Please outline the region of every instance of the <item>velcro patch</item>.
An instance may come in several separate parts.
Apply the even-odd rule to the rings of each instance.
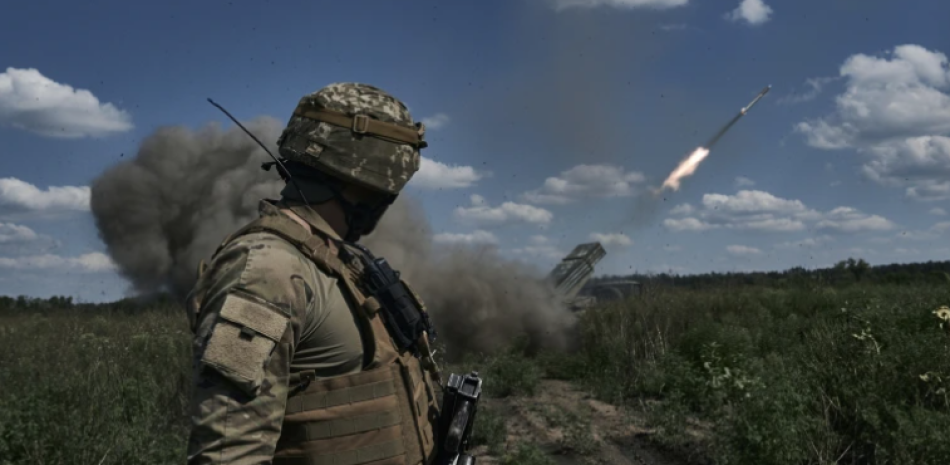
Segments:
[[[280,340],[285,330],[288,319],[285,315],[279,314],[277,310],[238,294],[232,294],[227,296],[220,312],[221,317],[236,324],[250,329],[276,342]]]
[[[286,329],[289,318],[263,304],[235,294],[229,294],[226,298],[204,350],[201,361],[220,373],[250,395],[256,395],[263,383],[265,366],[278,342]]]

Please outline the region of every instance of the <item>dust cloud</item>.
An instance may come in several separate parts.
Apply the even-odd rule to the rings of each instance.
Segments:
[[[260,164],[269,160],[267,153],[237,127],[225,130],[215,123],[196,130],[184,127],[162,127],[143,140],[135,156],[110,168],[92,183],[91,207],[99,233],[121,274],[130,282],[133,295],[148,296],[167,291],[181,301],[194,283],[198,261],[207,258],[227,235],[256,217],[259,199],[278,197],[283,184],[275,172],[262,171]],[[542,282],[542,271],[502,256],[496,249],[446,246],[432,242],[433,234],[419,200],[404,193],[384,216],[376,231],[363,242],[379,256],[386,257],[424,299],[442,339],[448,344],[450,358],[469,351],[492,353],[525,333],[534,347],[556,349],[565,348],[573,317]],[[244,124],[276,154],[275,142],[283,126],[278,120],[264,116]]]

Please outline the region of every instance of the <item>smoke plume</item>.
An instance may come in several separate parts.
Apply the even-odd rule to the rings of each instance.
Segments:
[[[107,170],[92,185],[91,206],[99,233],[122,275],[130,281],[134,295],[150,295],[167,291],[182,300],[194,283],[198,260],[207,259],[228,234],[257,217],[258,201],[263,198],[277,198],[283,185],[276,173],[260,170],[260,163],[270,160],[266,153],[237,127],[225,131],[214,123],[198,130],[181,127],[162,127],[145,139],[134,157]],[[419,202],[404,193],[386,214],[375,232],[363,242],[379,256],[386,257],[406,278],[425,301],[443,341],[447,341],[453,355],[468,351],[491,352],[527,333],[535,347],[563,348],[573,318],[541,281],[540,271],[503,257],[495,249],[446,246],[432,242],[433,234]],[[262,117],[244,124],[276,154],[275,142],[283,125],[273,118]]]

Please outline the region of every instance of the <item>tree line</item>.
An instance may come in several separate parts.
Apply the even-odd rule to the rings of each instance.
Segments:
[[[592,283],[618,279],[633,280],[650,287],[667,286],[694,288],[749,286],[795,287],[812,287],[824,285],[837,286],[845,286],[858,283],[875,284],[903,284],[922,283],[945,284],[950,283],[950,261],[932,261],[913,263],[902,263],[873,266],[863,259],[850,258],[837,262],[834,266],[826,268],[807,269],[799,266],[780,271],[756,272],[714,272],[698,274],[658,273],[636,273],[628,275],[606,275],[593,278]]]

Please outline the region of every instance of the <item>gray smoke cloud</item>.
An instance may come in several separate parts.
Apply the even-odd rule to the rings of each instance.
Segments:
[[[91,207],[99,233],[121,274],[130,282],[134,293],[145,296],[167,291],[182,300],[194,283],[198,261],[208,258],[227,235],[256,217],[259,199],[278,197],[283,184],[275,172],[261,171],[260,164],[271,158],[237,126],[224,131],[218,124],[210,124],[196,131],[185,127],[162,127],[143,140],[135,157],[111,167],[92,183]],[[363,242],[399,270],[426,302],[442,338],[456,355],[468,351],[491,353],[527,333],[535,347],[564,348],[574,319],[542,281],[542,271],[504,257],[495,249],[446,246],[434,243],[432,230],[418,200],[403,194],[384,216],[376,231]],[[276,142],[283,125],[271,117],[260,117],[244,125],[276,153]]]

